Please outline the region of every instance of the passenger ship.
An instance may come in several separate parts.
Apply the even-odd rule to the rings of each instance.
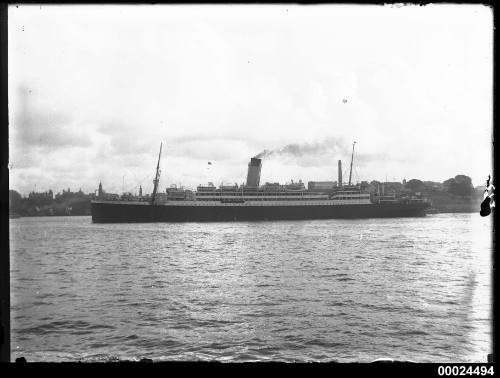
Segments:
[[[277,183],[267,183],[260,186],[261,159],[251,158],[248,168],[246,184],[240,186],[236,184],[231,186],[222,185],[217,188],[212,184],[197,187],[196,191],[185,190],[174,187],[169,188],[163,193],[158,192],[161,146],[157,166],[153,192],[150,197],[107,200],[102,198],[101,190],[97,200],[91,202],[92,221],[96,223],[137,222],[194,222],[217,221],[293,220],[308,219],[404,217],[424,216],[426,208],[430,207],[430,202],[416,198],[399,198],[370,193],[359,185],[351,185],[352,164],[354,149],[354,144],[348,185],[342,185],[342,174],[341,161],[338,162],[338,182],[309,182],[307,190],[302,182],[281,185]]]

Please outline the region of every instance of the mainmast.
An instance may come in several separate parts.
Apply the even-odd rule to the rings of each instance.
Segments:
[[[156,171],[156,175],[154,180],[153,181],[154,185],[151,202],[154,206],[155,200],[155,199],[158,187],[160,172],[159,168],[161,153],[162,148],[162,144],[161,142],[157,166]]]
[[[351,183],[352,170],[353,162],[354,146],[356,142],[354,140],[352,153],[351,160],[350,169],[349,180],[349,184],[348,184],[350,187]]]

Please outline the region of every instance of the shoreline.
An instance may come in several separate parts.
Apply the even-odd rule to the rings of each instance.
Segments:
[[[9,220],[23,218],[34,218],[39,217],[37,218],[67,217],[89,217],[92,215],[90,214],[76,214],[74,215],[33,215],[17,216],[11,217],[13,216],[9,216]],[[475,213],[479,214],[479,209],[473,211],[469,210],[449,210],[441,211],[437,209],[439,211],[433,211],[429,213],[426,214],[426,216],[430,215],[443,214],[471,214]]]

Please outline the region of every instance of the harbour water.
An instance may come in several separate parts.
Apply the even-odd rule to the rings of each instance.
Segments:
[[[382,357],[419,362],[486,362],[487,354],[492,352],[492,217],[482,218],[475,214],[433,214],[423,218],[213,223],[93,224],[90,217],[54,217],[10,219],[12,360],[23,355],[28,361],[109,361],[120,359],[251,361],[315,361],[368,362]]]

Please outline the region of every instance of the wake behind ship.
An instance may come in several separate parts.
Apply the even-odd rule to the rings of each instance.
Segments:
[[[352,159],[348,185],[342,185],[342,168],[340,159],[338,163],[338,182],[309,182],[307,190],[302,182],[281,185],[277,183],[267,183],[260,186],[261,159],[252,158],[248,165],[246,185],[221,186],[217,188],[212,184],[205,186],[198,186],[196,191],[180,189],[175,187],[169,188],[163,193],[158,191],[161,152],[160,148],[152,196],[142,196],[142,188],[139,197],[125,196],[105,196],[100,185],[98,199],[91,202],[92,222],[97,223],[142,222],[195,222],[218,221],[294,220],[313,219],[358,218],[405,217],[424,216],[426,209],[430,207],[430,203],[424,199],[407,196],[386,195],[382,192],[370,193],[361,185],[351,185]]]

